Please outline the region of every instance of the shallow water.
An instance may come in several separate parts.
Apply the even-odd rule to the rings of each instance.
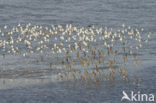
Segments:
[[[68,103],[119,103],[121,102],[122,92],[124,90],[128,92],[132,91],[136,92],[140,91],[143,93],[152,93],[156,95],[156,81],[155,83],[156,75],[156,63],[155,65],[156,57],[156,0],[105,0],[78,0],[80,1],[72,0],[44,0],[44,2],[41,0],[0,0],[0,24],[1,28],[5,24],[12,26],[16,25],[19,23],[23,23],[25,24],[30,22],[35,25],[37,24],[41,25],[60,24],[64,25],[68,23],[71,23],[76,26],[83,26],[87,27],[94,24],[96,26],[105,26],[115,28],[115,29],[120,28],[123,23],[124,23],[133,27],[144,27],[147,32],[152,32],[152,36],[151,40],[148,45],[145,45],[143,49],[139,52],[142,54],[141,58],[143,63],[139,65],[138,69],[132,65],[129,66],[132,74],[142,78],[141,82],[137,85],[130,83],[125,82],[119,79],[112,82],[101,82],[97,85],[92,84],[87,86],[81,81],[74,82],[70,81],[61,81],[54,78],[58,75],[51,74],[47,69],[46,65],[29,65],[24,62],[28,59],[33,60],[33,58],[28,57],[27,59],[21,56],[9,56],[11,55],[6,56],[6,62],[1,58],[0,66],[2,71],[0,71],[0,103],[63,103],[61,102]],[[25,78],[29,77],[29,79]],[[38,68],[38,70],[35,69]]]

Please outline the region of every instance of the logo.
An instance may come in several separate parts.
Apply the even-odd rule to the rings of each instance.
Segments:
[[[132,90],[129,96],[125,91],[122,91],[123,97],[122,95],[121,101],[127,100],[128,101],[148,101],[148,102],[152,101],[150,102],[154,101],[154,94],[141,94],[139,90],[137,93],[134,93]]]

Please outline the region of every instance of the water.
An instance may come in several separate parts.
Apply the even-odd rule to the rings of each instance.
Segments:
[[[136,92],[140,91],[143,93],[151,93],[156,94],[156,84],[155,79],[156,67],[155,63],[156,59],[156,1],[154,0],[104,0],[78,0],[80,1],[72,0],[44,0],[44,2],[41,0],[0,0],[0,25],[1,27],[7,24],[11,26],[17,25],[19,23],[23,23],[25,24],[30,22],[35,25],[36,24],[42,25],[59,24],[65,25],[67,23],[71,23],[77,26],[83,26],[87,27],[93,24],[96,26],[105,26],[114,28],[118,28],[124,23],[133,27],[144,27],[147,32],[152,32],[152,36],[151,40],[149,44],[145,46],[141,52],[143,54],[141,57],[143,62],[137,71],[133,66],[130,68],[135,69],[132,73],[142,78],[140,85],[134,85],[130,83],[125,82],[121,80],[116,80],[113,86],[110,82],[103,82],[96,85],[91,85],[87,87],[79,86],[82,84],[73,84],[73,82],[67,81],[61,81],[53,80],[50,78],[42,80],[42,72],[44,71],[49,77],[48,70],[44,69],[44,65],[38,70],[33,73],[30,71],[40,68],[33,65],[28,65],[24,63],[26,59],[20,56],[7,56],[6,58],[8,61],[5,67],[3,64],[7,62],[1,62],[0,66],[6,69],[6,71],[0,74],[0,103],[63,103],[61,102],[70,103],[119,103],[121,102],[122,92],[124,90],[128,92],[132,90]],[[28,81],[25,77],[30,77]],[[16,78],[13,80],[10,78]],[[55,75],[52,76],[55,77]]]

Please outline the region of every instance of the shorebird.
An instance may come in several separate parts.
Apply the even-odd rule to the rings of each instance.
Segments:
[[[134,59],[136,66],[141,62],[141,58],[137,55],[140,49],[144,46],[144,42],[148,43],[151,37],[151,32],[148,33],[145,38],[141,34],[145,31],[144,28],[138,29],[139,28],[134,28],[130,26],[126,26],[123,24],[121,29],[115,30],[112,28],[108,29],[107,27],[100,27],[98,28],[93,25],[87,28],[85,27],[77,27],[70,24],[64,25],[66,26],[60,25],[53,25],[48,26],[38,25],[33,25],[30,23],[24,25],[22,24],[18,24],[12,28],[5,25],[0,29],[0,45],[2,58],[5,59],[7,55],[21,55],[24,57],[29,57],[29,55],[34,55],[38,53],[42,54],[39,55],[35,62],[36,65],[41,62],[43,66],[47,64],[50,69],[52,69],[55,63],[62,66],[65,66],[65,72],[68,72],[68,74],[65,73],[65,76],[76,78],[78,79],[78,76],[86,81],[91,78],[95,79],[95,81],[100,81],[99,77],[105,70],[104,66],[108,66],[110,75],[105,79],[110,80],[115,79],[115,68],[112,67],[116,65],[122,67],[124,61],[124,67],[117,70],[118,74],[128,81],[129,80],[128,75],[127,67],[126,67],[128,63],[131,63],[129,58],[132,56]],[[77,71],[78,75],[77,77],[75,69],[79,66],[82,68]],[[122,56],[123,56],[123,60],[120,60]],[[53,64],[51,60],[55,60]],[[101,66],[103,69],[99,70]],[[71,71],[73,74],[69,75]],[[88,70],[91,69],[90,73]],[[120,55],[123,53],[125,55]],[[95,69],[92,73],[91,71]]]

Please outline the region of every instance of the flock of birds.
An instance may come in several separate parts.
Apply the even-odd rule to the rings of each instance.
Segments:
[[[129,81],[128,75],[128,71],[127,64],[134,62],[136,66],[141,62],[141,58],[138,54],[139,51],[145,43],[148,43],[152,33],[144,33],[144,28],[133,28],[130,26],[126,26],[123,24],[120,29],[114,30],[112,28],[102,27],[95,27],[94,25],[87,27],[76,27],[71,24],[61,25],[51,25],[49,26],[33,25],[29,23],[27,24],[19,24],[13,27],[12,28],[6,25],[0,29],[0,54],[4,60],[8,55],[21,55],[24,57],[31,55],[38,55],[33,60],[28,63],[36,65],[47,65],[50,72],[54,72],[58,74],[58,79],[63,80],[81,80],[87,83],[91,81],[97,83],[100,81],[114,80],[118,76],[122,77],[125,81]],[[136,80],[140,80],[139,79],[135,77]]]

